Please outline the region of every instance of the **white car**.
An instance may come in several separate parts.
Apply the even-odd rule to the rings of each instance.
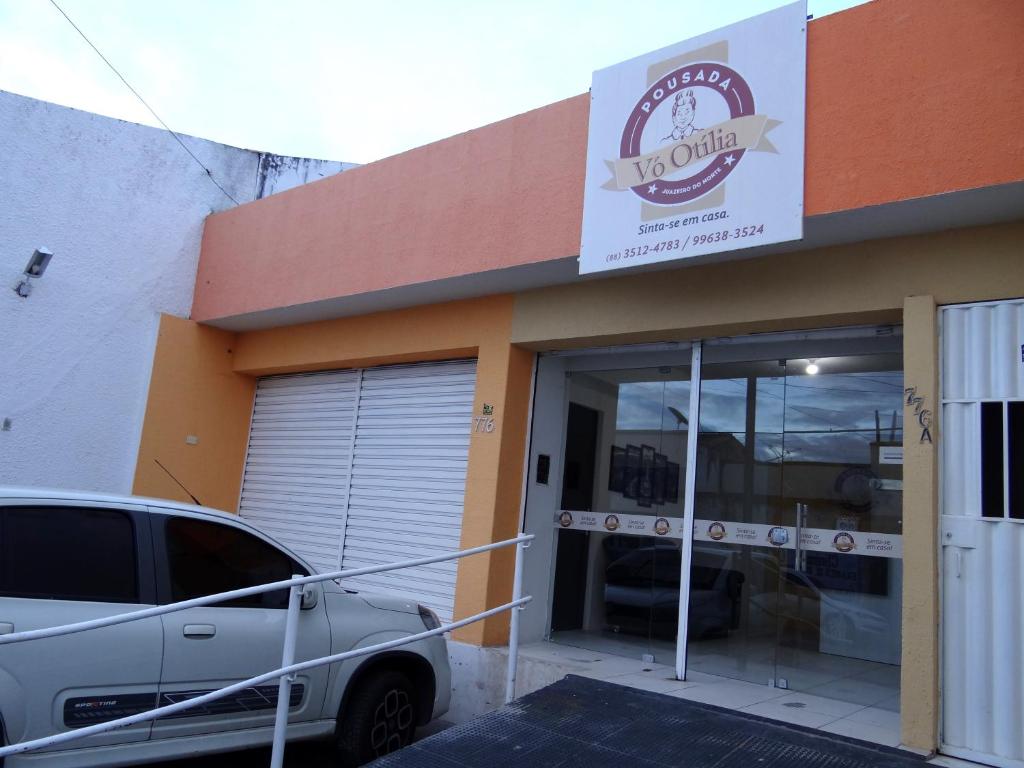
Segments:
[[[314,573],[298,556],[233,515],[163,500],[0,488],[0,634],[57,626]],[[133,714],[201,694],[281,667],[288,590],[284,590],[60,637],[0,645],[0,744],[12,744]],[[357,765],[408,744],[415,728],[448,711],[451,688],[446,642],[439,635],[385,652],[306,670],[298,675],[291,693],[288,739],[336,739],[340,765]],[[277,697],[277,681],[172,716],[9,757],[3,768],[123,766],[270,744]],[[427,608],[393,596],[351,592],[333,581],[307,586],[299,621],[296,661],[308,660],[415,634],[440,626],[437,616]]]

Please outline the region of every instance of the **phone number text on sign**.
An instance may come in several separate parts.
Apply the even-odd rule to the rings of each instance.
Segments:
[[[764,224],[751,225],[702,234],[688,236],[682,240],[677,239],[662,241],[650,245],[646,244],[626,247],[618,251],[607,254],[605,258],[606,262],[615,262],[644,257],[650,254],[657,254],[668,251],[676,251],[685,252],[688,246],[697,247],[711,243],[715,243],[731,239],[736,240],[763,235],[764,231]]]
[[[764,224],[735,228],[731,230],[726,230],[693,236],[693,245],[698,246],[708,243],[718,242],[730,239],[739,239],[763,234],[764,228]]]
[[[685,249],[686,245],[686,241],[681,241],[677,239],[659,242],[653,245],[641,245],[633,247],[627,247],[618,252],[607,255],[606,260],[610,262],[646,256],[650,253],[660,253],[665,251]]]

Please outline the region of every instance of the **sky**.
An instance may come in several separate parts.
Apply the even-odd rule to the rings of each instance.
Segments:
[[[235,146],[281,154],[366,163],[583,93],[590,87],[591,72],[786,4],[783,0],[524,0],[517,2],[447,0],[362,3],[341,0],[55,0],[173,130]],[[137,123],[156,125],[153,118],[48,0],[0,0],[0,89]],[[816,19],[864,0],[808,0],[808,10]]]

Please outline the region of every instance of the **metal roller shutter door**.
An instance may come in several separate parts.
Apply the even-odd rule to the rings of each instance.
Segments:
[[[353,568],[452,551],[459,547],[476,369],[474,361],[273,377],[259,380],[239,513],[302,555],[317,569]],[[350,580],[353,589],[384,590],[425,601],[447,621],[453,613],[457,563],[444,563]]]
[[[459,549],[476,370],[475,361],[445,364],[373,369],[364,371],[359,404],[349,507],[344,538],[342,567],[354,568]],[[448,621],[453,613],[457,562],[446,562],[351,580],[352,588],[385,589],[423,600]]]
[[[257,387],[239,510],[240,515],[286,545],[320,571],[337,568],[343,515],[349,487],[352,433],[359,378],[357,370],[319,374],[260,378]]]

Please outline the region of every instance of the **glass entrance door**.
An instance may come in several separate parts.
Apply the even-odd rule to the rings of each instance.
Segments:
[[[675,660],[681,574],[686,454],[689,433],[690,365],[669,365],[643,368],[570,371],[567,375],[560,506],[556,514],[555,569],[549,637],[554,641],[608,653],[672,664]]]
[[[865,705],[897,707],[899,678],[901,594],[902,360],[896,352],[707,363],[702,366],[699,427],[694,490],[694,525],[687,656],[687,669],[804,691]]]
[[[783,552],[769,542],[768,534],[788,521],[782,502],[782,468],[786,371],[784,361],[771,360],[735,363],[703,364],[700,398],[700,421],[694,489],[694,534],[690,575],[687,669],[764,684],[774,679],[779,595],[779,575],[786,565]]]
[[[783,562],[779,577],[776,667],[778,685],[865,705],[898,708],[902,579],[902,444],[903,377],[901,355],[848,355],[830,358],[789,360],[786,366],[780,507],[794,531],[793,548],[779,553]]]

